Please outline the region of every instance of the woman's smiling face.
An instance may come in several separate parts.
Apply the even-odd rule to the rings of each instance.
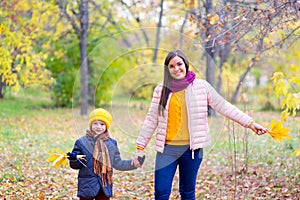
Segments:
[[[174,79],[178,80],[183,79],[186,75],[186,68],[185,64],[182,59],[178,56],[175,56],[175,57],[171,59],[168,65],[169,72],[171,77]]]

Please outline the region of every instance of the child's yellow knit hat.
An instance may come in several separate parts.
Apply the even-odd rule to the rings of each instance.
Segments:
[[[106,125],[107,129],[111,128],[110,127],[110,124],[112,120],[112,117],[109,112],[104,109],[100,108],[98,108],[94,110],[89,114],[89,119],[88,124],[89,122],[89,127],[91,127],[93,121],[98,120],[99,120],[103,121]]]

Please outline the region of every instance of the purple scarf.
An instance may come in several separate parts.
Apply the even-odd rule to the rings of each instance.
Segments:
[[[178,80],[172,79],[171,84],[171,88],[169,89],[173,92],[177,92],[184,89],[191,83],[195,80],[196,76],[196,74],[192,71],[188,71],[184,79]]]

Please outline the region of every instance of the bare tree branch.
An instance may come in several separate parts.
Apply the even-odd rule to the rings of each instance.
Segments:
[[[281,46],[294,35],[295,35],[295,32],[300,29],[300,25],[298,26],[292,30],[289,34],[284,37],[285,38],[279,41],[273,45],[269,47],[264,49],[264,51],[267,51],[275,47]]]
[[[57,3],[61,11],[66,17],[67,19],[71,24],[77,35],[80,35],[81,30],[79,26],[78,26],[73,18],[67,13],[66,8],[62,1],[60,0],[56,0]]]
[[[157,61],[158,48],[160,43],[160,32],[162,24],[163,10],[164,0],[161,0],[160,7],[160,11],[159,18],[157,26],[156,41],[155,45],[154,54],[152,60],[153,63],[156,63]]]

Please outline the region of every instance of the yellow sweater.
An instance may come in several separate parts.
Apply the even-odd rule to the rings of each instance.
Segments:
[[[185,97],[185,90],[181,90],[181,91],[174,93],[171,97],[169,105],[168,118],[167,130],[166,139],[166,144],[175,145],[188,145],[190,141],[190,138],[188,128],[188,121],[186,104]]]

